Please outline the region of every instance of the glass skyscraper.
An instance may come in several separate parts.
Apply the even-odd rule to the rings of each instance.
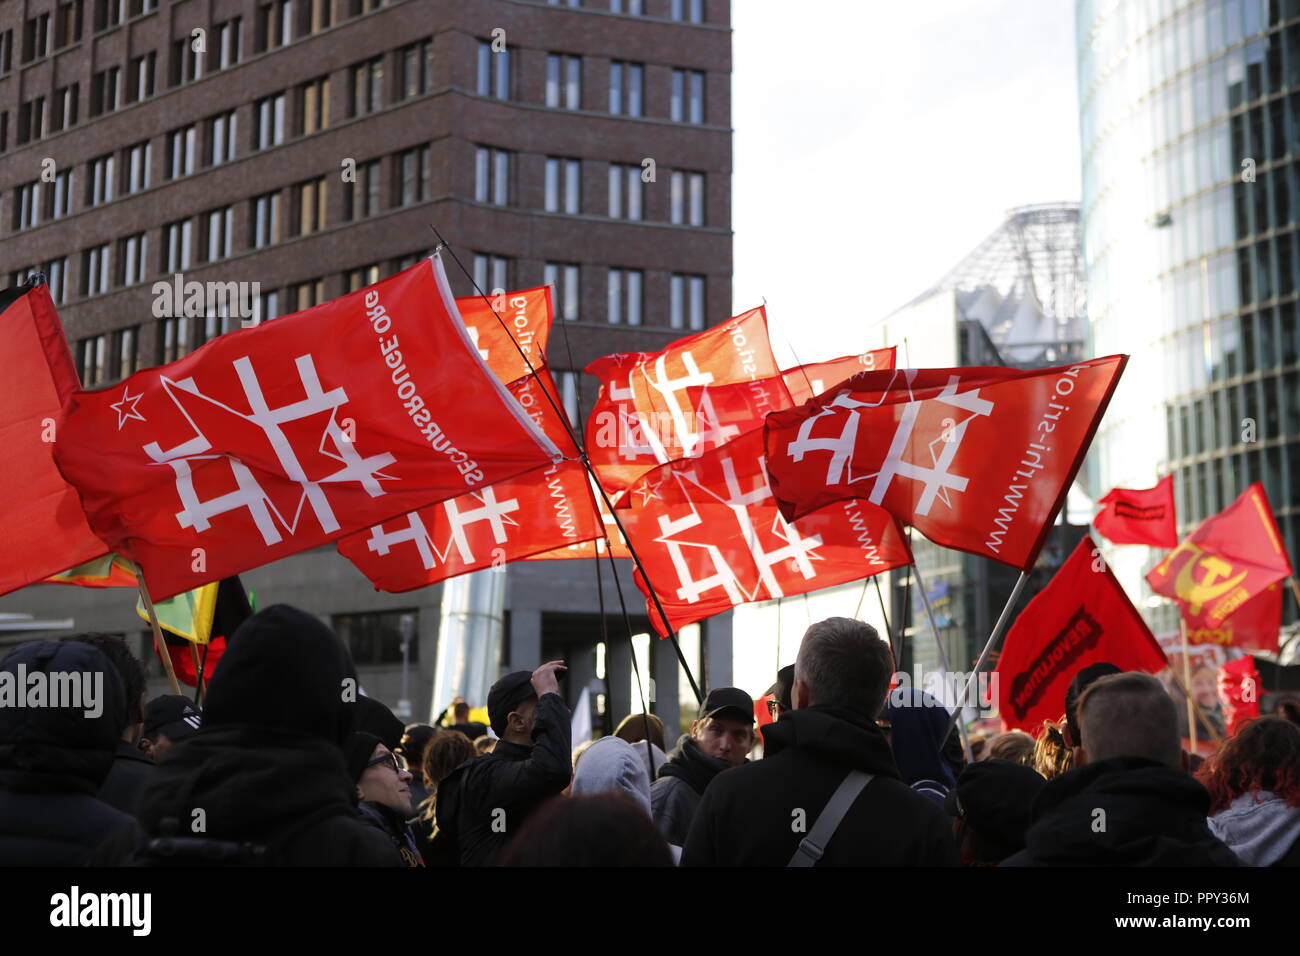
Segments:
[[[1097,437],[1094,497],[1114,486],[1149,487],[1165,473],[1174,473],[1180,533],[1223,508],[1253,481],[1264,482],[1293,560],[1300,552],[1300,324],[1297,313],[1300,189],[1300,0],[1078,0],[1076,8],[1082,151],[1082,223],[1093,354],[1125,352],[1133,356]],[[1146,593],[1139,578],[1159,557],[1146,547],[1111,548],[1110,561],[1133,596]],[[1167,604],[1146,611],[1157,631],[1177,629],[1176,609]]]

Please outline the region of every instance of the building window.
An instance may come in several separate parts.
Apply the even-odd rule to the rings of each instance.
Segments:
[[[159,0],[129,0],[128,15],[131,17],[136,17],[157,10],[158,6]]]
[[[51,28],[51,19],[49,14],[45,13],[29,19],[24,22],[23,33],[23,50],[21,63],[26,64],[36,59],[46,56],[49,51]]]
[[[581,75],[582,57],[559,54],[548,54],[545,96],[545,106],[575,110],[581,109]]]
[[[333,629],[348,647],[353,661],[359,666],[399,663],[404,661],[403,644],[407,644],[405,659],[412,663],[417,662],[419,643],[417,639],[419,611],[415,609],[336,615],[332,617]]]
[[[17,140],[20,145],[29,141],[43,138],[47,134],[46,122],[47,118],[45,97],[38,96],[25,103],[20,103],[17,136]]]
[[[58,49],[80,41],[84,24],[84,0],[73,0],[73,2],[62,3],[58,5],[55,15],[54,38],[54,48]]]
[[[184,356],[187,352],[188,319],[183,315],[161,319],[161,326],[158,338],[159,346],[158,364],[167,364]]]
[[[494,97],[500,99],[509,99],[510,81],[510,53],[508,47],[498,51],[492,50],[492,41],[480,40],[478,46],[476,91],[478,95]]]
[[[510,287],[509,281],[509,260],[500,256],[484,254],[475,254],[473,264],[473,275],[474,281],[479,289],[486,293],[493,293],[497,290],[504,291]]]
[[[643,214],[642,171],[640,166],[610,164],[608,176],[609,214],[610,218],[625,218],[633,220],[641,220]]]
[[[120,276],[120,284],[124,286],[130,286],[144,281],[146,274],[147,236],[143,232],[121,240],[119,244],[119,254],[122,264],[122,270]]]
[[[548,4],[551,5],[567,6],[571,8],[580,8],[582,5],[582,0],[547,0]]]
[[[670,103],[670,119],[676,122],[687,122],[695,124],[703,124],[705,120],[704,96],[705,92],[705,73],[701,71],[674,69],[672,73],[672,79]]]
[[[250,219],[251,227],[250,248],[261,249],[278,242],[280,238],[280,193],[276,191],[254,197],[251,201],[251,214]]]
[[[379,263],[368,266],[352,269],[344,274],[345,293],[354,292],[364,287],[377,283],[381,277],[381,271]]]
[[[403,47],[399,52],[399,61],[401,65],[401,86],[399,92],[400,98],[405,99],[429,92],[432,87],[433,59],[433,42],[431,39]]]
[[[285,118],[285,93],[279,93],[274,95],[257,100],[254,105],[254,114],[255,120],[253,149],[256,151],[271,148],[284,142]]]
[[[51,260],[43,264],[42,269],[46,276],[51,298],[56,305],[66,304],[67,257]]]
[[[201,218],[204,224],[205,241],[204,250],[204,261],[211,262],[230,257],[232,252],[233,207],[227,206],[201,214]]]
[[[276,2],[260,5],[257,10],[256,33],[256,47],[258,53],[283,46],[291,42],[292,36],[293,6],[292,0],[276,0]]]
[[[639,117],[643,115],[644,64],[613,61],[610,65],[609,108],[610,113]]]
[[[702,330],[705,326],[705,277],[696,275],[672,274],[670,281],[670,323],[672,328],[679,329]]]
[[[208,165],[214,166],[234,160],[236,155],[237,121],[236,114],[233,110],[208,119],[207,132],[209,148]]]
[[[107,379],[108,335],[106,334],[78,341],[78,370],[83,387],[92,387],[105,383]]]
[[[640,325],[642,321],[643,289],[643,272],[637,270],[610,268],[608,274],[607,299],[607,321],[612,324]]]
[[[296,235],[301,236],[313,234],[324,228],[326,208],[326,184],[325,177],[318,178],[297,184],[292,187],[294,200]]]
[[[240,61],[242,53],[242,17],[236,17],[213,26],[212,35],[215,41],[215,57],[217,64],[217,69],[226,69]]]
[[[94,117],[118,109],[120,105],[120,68],[112,67],[96,73],[92,76],[90,110],[90,115]]]
[[[612,13],[639,16],[644,16],[644,0],[610,0],[610,9]]]
[[[328,128],[329,123],[329,80],[327,75],[298,86],[301,114],[301,134],[306,135]]]
[[[555,301],[560,317],[567,321],[577,321],[579,313],[580,293],[580,268],[577,264],[551,263],[544,263],[544,284],[551,285],[555,288]]]
[[[556,372],[557,384],[560,394],[562,405],[571,423],[581,424],[581,416],[578,401],[578,372],[563,370]]]
[[[203,54],[196,52],[193,47],[193,42],[190,35],[173,41],[169,72],[169,82],[172,87],[196,81],[203,76]]]
[[[57,173],[52,184],[52,189],[47,193],[50,197],[50,207],[48,211],[48,219],[55,220],[71,215],[73,207],[74,169],[66,169]]]
[[[128,76],[127,80],[130,103],[139,102],[154,95],[155,91],[156,62],[157,58],[156,52],[150,52],[146,54],[128,61]]]
[[[324,284],[323,279],[314,279],[295,284],[290,289],[292,303],[295,311],[301,311],[319,304],[324,300]]]
[[[172,180],[193,174],[195,170],[197,130],[195,124],[168,132],[167,137],[167,146],[168,160],[167,179]]]
[[[120,24],[123,16],[123,0],[95,0],[94,30],[97,32]]]
[[[705,225],[704,200],[705,177],[703,173],[677,171],[672,173],[671,186],[671,223],[678,225],[701,226]]]
[[[83,255],[83,285],[82,292],[85,297],[107,293],[109,287],[110,245],[106,243],[86,250]]]
[[[430,194],[431,174],[431,148],[426,146],[407,150],[397,154],[397,167],[399,179],[395,205],[404,206],[427,200]]]
[[[475,183],[475,201],[500,205],[509,205],[509,180],[510,152],[479,146],[476,150]]]
[[[256,324],[276,318],[280,316],[280,296],[277,290],[262,292],[254,302],[254,309],[253,322]]]
[[[79,94],[79,83],[73,83],[68,86],[55,90],[53,102],[53,127],[56,132],[70,128],[78,122]]]
[[[127,377],[138,370],[138,327],[129,327],[113,332],[114,346],[113,350],[115,362],[115,377],[119,379]]]
[[[0,31],[0,75],[9,72],[12,68],[13,30]]]
[[[115,171],[114,157],[110,154],[93,159],[88,162],[88,175],[86,208],[92,208],[111,201],[114,197]]]
[[[347,218],[353,220],[377,214],[380,209],[381,162],[377,159],[369,162],[359,164],[356,168],[356,181],[349,184],[346,192]]]
[[[192,244],[192,221],[187,219],[164,225],[162,233],[163,241],[163,273],[169,275],[185,270],[190,267]]]
[[[301,0],[299,24],[299,36],[308,36],[319,32],[330,27],[333,23],[333,10],[334,0]]]
[[[700,24],[704,23],[704,0],[672,0],[670,9],[671,19],[678,21],[685,21]]]
[[[149,187],[149,175],[151,148],[149,142],[143,142],[127,148],[124,152],[123,158],[125,167],[124,194],[129,195],[141,191]]]
[[[578,215],[581,211],[581,163],[579,159],[547,157],[545,168],[545,211]]]
[[[355,117],[371,113],[382,107],[383,57],[376,57],[370,60],[353,66],[351,70],[351,90],[352,116]]]
[[[19,230],[30,229],[40,224],[42,212],[41,193],[41,181],[34,181],[18,186],[15,193],[14,229]]]

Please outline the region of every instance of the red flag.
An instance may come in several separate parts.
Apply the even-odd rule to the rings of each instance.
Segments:
[[[763,464],[762,433],[756,430],[698,458],[675,461],[651,472],[634,484],[620,503],[618,510],[650,582],[638,570],[633,577],[647,598],[648,615],[662,637],[668,633],[650,596],[649,585],[654,585],[673,630],[747,602],[769,600],[855,580],[909,563],[911,556],[896,521],[881,508],[857,500],[841,501],[808,515],[792,525],[782,518],[770,493]]]
[[[1060,508],[1126,362],[1126,356],[1112,356],[1055,368],[1023,371],[998,367],[867,372],[799,407],[767,416],[765,427],[768,468],[774,493],[785,516],[797,517],[836,500],[857,496],[882,506],[937,544],[987,557],[1021,569],[1031,568]]]
[[[557,451],[483,363],[460,319],[439,260],[427,260],[375,285],[291,316],[221,336],[177,362],[140,372],[115,387],[73,395],[55,454],[59,468],[80,493],[93,529],[116,551],[140,563],[155,600],[325,543],[422,506],[485,487],[559,459]]]
[[[1264,591],[1248,600],[1217,627],[1207,627],[1187,628],[1188,643],[1194,645],[1212,644],[1222,646],[1230,646],[1277,653],[1279,649],[1279,634],[1282,620],[1283,590],[1280,582],[1269,585]]]
[[[999,710],[1005,729],[1035,730],[1043,720],[1057,720],[1064,711],[1065,693],[1075,674],[1095,662],[1109,662],[1124,670],[1142,670],[1154,673],[1168,665],[1163,651],[1109,568],[1094,556],[1094,542],[1086,535],[1046,587],[1027,604],[1009,631],[996,668]]]
[[[629,559],[631,554],[612,514],[606,506],[603,498],[588,477],[588,488],[600,518],[599,534],[591,540],[579,543],[565,545],[555,549],[527,556],[522,560],[562,560],[585,559],[605,556],[608,551],[615,559]]]
[[[7,593],[100,556],[108,549],[88,524],[76,492],[59,473],[54,460],[58,422],[67,403],[80,385],[56,310],[45,284],[23,292],[15,289],[0,294],[0,354],[5,369],[0,377],[0,440],[6,453],[0,472],[0,521],[4,539],[3,559],[0,563],[0,594]]]
[[[586,427],[586,450],[599,479],[611,495],[621,492],[640,476],[666,462],[698,455],[720,446],[753,427],[768,411],[789,406],[790,400],[768,340],[765,310],[761,307],[673,343],[657,353],[620,353],[600,358],[585,369],[603,382]],[[720,386],[741,385],[745,388],[725,390],[725,400],[715,398]]]
[[[1217,669],[1217,692],[1224,711],[1226,733],[1230,736],[1235,735],[1246,722],[1259,716],[1260,676],[1254,658],[1247,654],[1237,659],[1228,661]]]
[[[866,371],[892,370],[896,367],[896,348],[891,347],[818,363],[812,363],[781,372],[793,405],[800,405],[849,378]]]
[[[1235,614],[1239,608],[1270,585],[1292,575],[1292,569],[1277,529],[1263,485],[1255,482],[1227,508],[1203,522],[1145,577],[1153,590],[1177,601],[1189,629],[1215,628]]]
[[[550,285],[492,296],[487,300],[477,295],[457,298],[456,303],[463,321],[480,355],[502,383],[509,384],[529,374],[531,365],[535,370],[546,364],[546,351],[553,314]]]
[[[1098,502],[1103,506],[1092,522],[1095,530],[1115,544],[1142,544],[1158,547],[1173,548],[1177,543],[1177,536],[1172,474],[1164,477],[1153,489],[1112,489]]]

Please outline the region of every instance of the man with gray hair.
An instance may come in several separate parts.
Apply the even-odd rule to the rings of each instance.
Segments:
[[[845,618],[831,618],[812,625],[805,633],[796,659],[790,709],[765,728],[765,759],[719,773],[706,788],[688,835],[681,861],[683,866],[957,865],[957,854],[942,807],[908,788],[900,779],[887,740],[876,724],[895,668],[890,649],[869,624]]]
[[[1002,866],[1234,866],[1240,863],[1230,849],[1211,834],[1206,821],[1210,800],[1207,790],[1183,769],[1176,706],[1158,680],[1143,672],[1124,672],[1099,678],[1078,697],[1077,710],[1081,739],[1075,753],[1075,768],[1048,783],[1034,803],[1025,849],[1004,861]]]

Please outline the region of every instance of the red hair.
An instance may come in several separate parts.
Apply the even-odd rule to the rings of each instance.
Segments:
[[[1271,792],[1293,807],[1300,806],[1300,727],[1278,716],[1264,716],[1248,721],[1236,735],[1228,739],[1216,753],[1206,761],[1196,775],[1209,791],[1211,798],[1209,814],[1214,815],[1225,809],[1241,794],[1263,791]]]

